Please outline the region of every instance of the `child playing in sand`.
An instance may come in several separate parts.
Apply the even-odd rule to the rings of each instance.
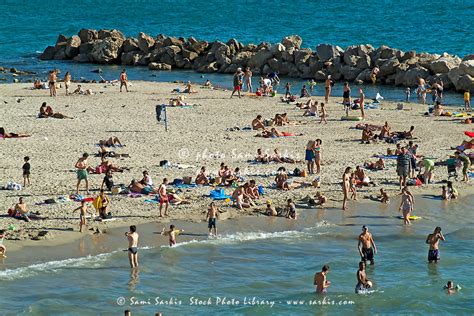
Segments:
[[[327,124],[327,113],[326,108],[324,103],[322,103],[320,104],[321,108],[321,119],[319,123],[325,122],[323,123]]]
[[[287,216],[285,216],[289,219],[297,220],[297,216],[296,207],[292,200],[293,199],[288,199],[286,208]]]
[[[380,190],[380,202],[386,204],[387,204],[391,201],[389,201],[389,197],[386,191],[382,188]]]
[[[79,222],[80,229],[79,233],[80,231],[82,234],[83,227],[86,226],[87,226],[86,214],[88,213],[88,208],[85,201],[83,199],[81,202],[81,206],[75,209],[74,208],[74,212],[79,210],[80,212],[80,224]]]
[[[170,247],[176,245],[176,237],[185,230],[175,229],[175,225],[170,225],[170,229],[169,230],[165,230],[165,228],[163,228],[161,235],[165,236],[169,236],[169,243]]]
[[[265,214],[268,216],[278,216],[278,213],[275,207],[273,206],[271,201],[269,200],[267,200],[266,203],[266,207]]]
[[[30,185],[31,185],[30,180],[30,165],[29,160],[31,159],[27,156],[25,157],[24,158],[24,163],[22,167],[23,172],[24,186],[25,188],[27,184]]]

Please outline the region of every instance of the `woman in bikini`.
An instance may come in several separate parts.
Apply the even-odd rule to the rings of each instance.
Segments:
[[[320,139],[316,139],[315,143],[314,152],[314,159],[316,167],[316,174],[320,174],[321,172],[321,164],[322,156],[321,152],[322,148],[321,149],[322,144],[322,140]]]

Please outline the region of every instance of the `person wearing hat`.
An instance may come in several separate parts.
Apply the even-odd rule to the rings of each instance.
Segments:
[[[272,202],[271,200],[267,200],[266,203],[266,215],[271,216],[278,216],[278,213],[276,209],[272,204]]]
[[[372,266],[374,263],[374,253],[375,255],[377,253],[377,249],[371,233],[369,233],[368,228],[365,224],[362,228],[362,232],[359,236],[358,248],[361,258],[361,260],[365,263],[366,261],[370,261]]]

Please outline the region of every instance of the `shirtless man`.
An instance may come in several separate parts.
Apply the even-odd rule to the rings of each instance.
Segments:
[[[367,289],[372,287],[372,283],[371,281],[367,279],[365,267],[365,263],[363,261],[359,262],[359,268],[357,272],[357,280],[358,282],[355,288],[355,293],[358,294],[364,294],[368,290]]]
[[[325,81],[325,104],[328,104],[330,95],[331,94],[332,84],[331,75],[328,75],[327,79]]]
[[[211,202],[206,217],[206,221],[208,221],[209,236],[212,236],[217,237],[217,232],[216,223],[218,216],[219,216],[217,207],[216,207],[214,202]]]
[[[361,113],[361,117],[364,118],[365,118],[364,104],[365,100],[365,95],[362,89],[363,88],[359,88],[359,101]]]
[[[127,70],[123,69],[120,75],[120,92],[122,92],[122,87],[125,87],[127,93],[128,91],[128,80],[127,76],[126,71]]]
[[[57,75],[57,71],[55,70],[53,70],[49,72],[49,82],[50,96],[52,97],[56,97],[56,89]]]
[[[162,209],[164,203],[165,205],[165,209],[164,216],[167,216],[168,214],[169,200],[168,200],[166,184],[167,186],[168,182],[167,178],[164,178],[162,184],[159,186],[158,193],[160,200],[160,206],[159,210],[160,214],[159,217],[162,217]]]
[[[131,269],[139,267],[138,266],[138,242],[139,236],[137,232],[136,231],[136,227],[137,226],[134,225],[130,226],[130,231],[125,233],[126,238],[127,236],[128,242],[128,256],[130,264]]]
[[[391,136],[391,128],[388,123],[387,121],[386,121],[381,130],[380,134],[380,138],[383,139]]]
[[[359,236],[358,248],[361,258],[361,259],[365,264],[366,260],[372,262],[369,264],[374,265],[374,255],[377,254],[377,249],[371,233],[369,233],[368,228],[365,224],[362,228],[362,232]]]
[[[326,277],[329,271],[329,265],[324,265],[322,268],[321,272],[317,272],[314,277],[314,284],[316,287],[316,293],[327,293],[327,288],[330,286],[331,282],[327,280],[327,278]]]
[[[344,172],[342,179],[343,199],[343,203],[342,210],[347,210],[347,204],[348,196],[350,191],[351,183],[351,177],[352,169],[351,167],[347,167]]]
[[[30,222],[29,213],[27,209],[26,203],[24,202],[22,196],[21,198],[20,196],[19,201],[14,207],[15,212],[20,214],[20,215],[25,221]]]
[[[249,202],[245,201],[245,190],[243,186],[240,186],[236,188],[232,194],[232,198],[234,199],[234,203],[236,207],[240,210],[243,210],[244,208],[248,208],[251,206]]]
[[[88,212],[88,209],[85,201],[83,199],[81,202],[81,206],[73,210],[76,211],[80,211],[80,228],[79,232],[82,233],[84,225],[85,226],[87,226],[87,223],[86,216]]]
[[[436,227],[433,233],[428,235],[426,240],[426,244],[429,244],[428,259],[429,263],[433,263],[431,262],[437,263],[440,259],[439,246],[439,242],[440,240],[445,241],[445,238],[442,233],[440,227]]]
[[[76,194],[79,194],[79,187],[82,180],[85,180],[86,190],[87,194],[91,194],[89,192],[88,171],[90,167],[88,163],[88,154],[84,153],[82,157],[77,161],[75,165],[77,177]]]
[[[320,116],[321,118],[319,123],[325,122],[326,125],[327,123],[327,113],[325,105],[326,104],[321,102],[320,104],[321,110],[321,114]]]
[[[261,115],[257,115],[257,117],[252,121],[251,125],[253,130],[264,130],[266,129],[262,119],[262,117]]]

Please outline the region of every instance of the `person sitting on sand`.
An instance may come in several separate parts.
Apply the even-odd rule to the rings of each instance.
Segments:
[[[307,204],[311,207],[314,206],[324,206],[327,202],[327,198],[325,195],[318,191],[315,195],[314,198],[312,198],[308,196]]]
[[[259,148],[257,150],[257,157],[256,155],[255,160],[256,162],[267,163],[271,161],[270,157],[266,154],[263,154],[262,150],[263,149]]]
[[[14,133],[7,133],[3,127],[0,127],[0,138],[23,138],[32,136],[30,134]]]
[[[286,217],[289,219],[297,220],[297,215],[296,206],[293,202],[291,198],[287,200],[287,204],[285,209],[286,213]]]
[[[318,106],[318,102],[316,101],[314,102],[312,102],[310,108],[305,111],[303,115],[304,116],[316,116],[317,118],[319,110]]]
[[[273,206],[271,201],[269,200],[267,200],[266,203],[266,207],[265,214],[268,216],[278,216],[278,213],[275,207]]]
[[[213,88],[213,86],[210,80],[208,79],[207,79],[204,85],[204,87],[211,89]]]
[[[391,128],[388,123],[387,121],[386,121],[381,130],[380,135],[379,133],[379,138],[383,139],[387,138],[391,136]]]
[[[20,197],[18,203],[14,205],[15,217],[25,220],[26,222],[30,222],[31,221],[30,217],[31,215],[27,208],[27,206],[22,197]]]
[[[297,102],[296,105],[298,108],[303,109],[310,109],[312,107],[315,102],[311,99],[310,99],[305,102]]]
[[[249,181],[248,186],[245,187],[245,192],[252,200],[256,200],[260,198],[260,194],[257,186],[255,180],[254,181],[253,179]]]
[[[443,200],[447,200],[456,199],[458,195],[458,193],[456,189],[452,186],[452,182],[450,181],[448,181],[446,186],[443,185],[442,188],[442,196],[441,196]]]
[[[67,119],[71,119],[73,118],[60,113],[54,113],[51,107],[45,102],[43,102],[39,110],[39,114],[38,117],[41,118],[48,118]]]
[[[102,189],[106,188],[109,191],[111,191],[114,186],[113,175],[112,171],[111,170],[107,170],[106,175],[105,175],[102,183],[100,189],[104,190]]]
[[[276,113],[274,118],[273,121],[274,125],[277,126],[281,126],[288,125],[289,123],[289,121],[287,113],[280,114]]]
[[[368,124],[366,124],[366,126],[362,131],[362,143],[364,143],[368,144],[372,141],[374,140],[374,134],[372,130],[368,127]]]
[[[142,171],[143,177],[140,181],[140,183],[146,186],[153,186],[153,183],[152,179],[147,170]]]
[[[99,140],[99,145],[100,145],[108,147],[113,147],[118,146],[122,147],[123,146],[118,137],[113,136],[115,137],[110,137],[109,139],[105,140]]]
[[[303,85],[300,93],[300,98],[309,97],[311,97],[310,92],[309,94],[307,87],[306,89],[306,85]]]
[[[395,134],[397,135],[399,139],[412,139],[413,137],[415,127],[413,126],[412,125],[408,131],[398,132]]]
[[[197,93],[197,91],[193,89],[192,85],[190,81],[188,81],[184,88],[183,93]]]
[[[101,174],[101,173],[105,173],[109,170],[113,171],[114,172],[122,172],[128,168],[122,168],[117,165],[112,163],[107,160],[105,156],[102,156],[100,165],[95,169],[95,172]]]
[[[33,87],[35,89],[43,89],[43,85],[40,79],[36,79],[34,82]]]
[[[286,190],[290,190],[290,186],[288,182],[288,175],[286,169],[282,167],[278,169],[278,172],[275,178],[276,186],[279,189]]]
[[[245,191],[243,186],[240,186],[236,188],[232,194],[232,197],[234,201],[234,205],[240,210],[243,210],[244,208],[248,208],[251,206],[249,202],[245,200]]]
[[[142,194],[146,195],[151,194],[157,194],[158,192],[158,190],[157,190],[152,187],[144,185],[138,181],[134,179],[133,179],[129,185],[128,187],[131,193]]]
[[[384,170],[385,168],[385,164],[383,159],[381,158],[380,158],[375,162],[365,162],[363,166],[370,170]]]
[[[274,153],[270,158],[271,161],[274,161],[278,163],[295,163],[295,160],[289,157],[282,156],[279,151],[278,148],[275,148],[274,151]]]
[[[266,128],[261,115],[257,115],[257,117],[252,121],[251,125],[253,130],[266,130]]]
[[[375,183],[372,181],[370,179],[366,174],[364,170],[360,166],[356,166],[356,169],[354,173],[356,177],[356,179],[362,187],[363,186],[367,186],[371,185],[375,186]]]
[[[390,202],[389,197],[386,191],[382,188],[381,187],[380,192],[379,198],[381,203],[388,204]]]
[[[201,185],[208,185],[209,183],[209,178],[207,174],[206,175],[206,170],[205,166],[202,166],[200,170],[200,171],[196,177],[195,182],[196,184]]]

